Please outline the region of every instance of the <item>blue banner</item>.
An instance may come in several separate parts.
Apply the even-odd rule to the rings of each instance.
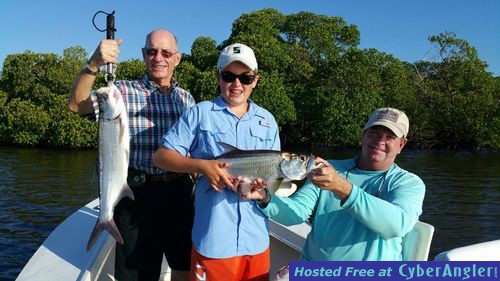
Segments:
[[[454,281],[455,280],[500,280],[499,275],[500,261],[483,262],[473,261],[456,261],[450,262],[442,261],[420,262],[415,261],[387,262],[360,262],[310,261],[291,261],[289,271],[289,281],[306,281],[338,280],[347,281],[370,280],[383,280],[388,281],[399,280],[403,281],[444,280]]]

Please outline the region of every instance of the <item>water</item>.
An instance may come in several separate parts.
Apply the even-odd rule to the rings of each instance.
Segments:
[[[97,196],[97,188],[93,178],[93,167],[96,156],[96,151],[81,151],[18,149],[0,147],[0,190],[2,195],[0,201],[0,280],[14,280],[29,259],[51,231],[69,215]],[[480,153],[410,150],[405,150],[397,161],[400,166],[419,175],[426,182],[427,191],[421,220],[434,225],[436,229],[431,248],[430,259],[442,251],[466,245],[500,238],[500,210],[497,206],[500,201],[500,153]],[[332,152],[321,150],[313,153],[324,158],[333,157],[339,158],[351,156],[352,152]]]
[[[82,152],[55,150],[16,149],[0,147],[0,193],[0,280],[14,280],[32,255],[52,230],[70,214],[86,203],[97,196],[97,188],[95,183],[90,183],[93,176],[93,167],[96,157],[96,153],[90,151]]]
[[[426,185],[426,193],[421,220],[430,223],[435,226],[435,234],[431,247],[430,258],[443,251],[457,247],[491,240],[500,239],[500,209],[497,205],[500,201],[500,153],[488,153],[420,151],[411,151],[408,153],[404,152],[399,161],[401,166],[419,175]]]

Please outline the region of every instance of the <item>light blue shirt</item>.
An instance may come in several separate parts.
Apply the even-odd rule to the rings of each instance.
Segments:
[[[425,185],[419,177],[405,170],[394,164],[386,171],[364,171],[356,168],[356,159],[329,161],[337,170],[340,175],[346,177],[353,185],[351,193],[344,203],[330,191],[321,190],[309,181],[294,194],[288,198],[272,196],[269,205],[261,210],[275,221],[287,225],[297,224],[306,221],[312,213],[317,201],[317,208],[310,233],[303,248],[301,260],[332,261],[402,260],[402,237],[411,230],[422,212],[422,206],[425,193]]]
[[[222,144],[227,144],[242,150],[254,150],[258,149],[273,150],[280,150],[280,142],[277,123],[271,113],[249,100],[249,108],[245,115],[240,119],[234,114],[223,99],[219,96],[212,102],[207,101],[201,102],[186,111],[177,122],[162,139],[162,146],[197,159],[211,159],[225,152]],[[197,252],[204,256],[212,258],[224,258],[245,255],[254,255],[264,251],[269,247],[268,221],[257,206],[254,200],[243,200],[230,189],[225,189],[221,192],[217,192],[212,189],[205,177],[201,177],[197,183],[195,190],[195,215],[192,236],[194,246]]]

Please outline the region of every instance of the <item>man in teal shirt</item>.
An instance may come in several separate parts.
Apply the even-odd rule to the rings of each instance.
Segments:
[[[425,192],[425,185],[419,177],[403,169],[393,162],[402,150],[407,141],[409,122],[404,112],[391,108],[382,108],[374,111],[364,128],[361,153],[359,157],[346,160],[334,160],[326,161],[317,157],[316,164],[323,163],[323,167],[315,170],[308,177],[308,181],[294,194],[286,199],[258,189],[252,193],[252,198],[256,199],[262,212],[277,222],[287,225],[292,225],[304,222],[314,213],[312,229],[306,240],[301,257],[302,260],[338,261],[343,260],[359,261],[394,260],[402,260],[402,237],[412,229],[420,216]],[[258,181],[260,188],[265,184]]]

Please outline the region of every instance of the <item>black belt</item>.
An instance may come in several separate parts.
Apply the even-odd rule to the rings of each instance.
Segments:
[[[129,186],[135,186],[137,187],[142,185],[146,182],[155,183],[165,183],[178,178],[182,177],[186,173],[181,173],[167,172],[160,174],[151,175],[137,169],[129,168],[128,171],[128,180]]]
[[[152,175],[150,175],[146,174],[146,177],[147,181],[152,182],[168,182],[175,179],[179,178],[185,175],[187,175],[183,173],[166,172],[162,174]]]

